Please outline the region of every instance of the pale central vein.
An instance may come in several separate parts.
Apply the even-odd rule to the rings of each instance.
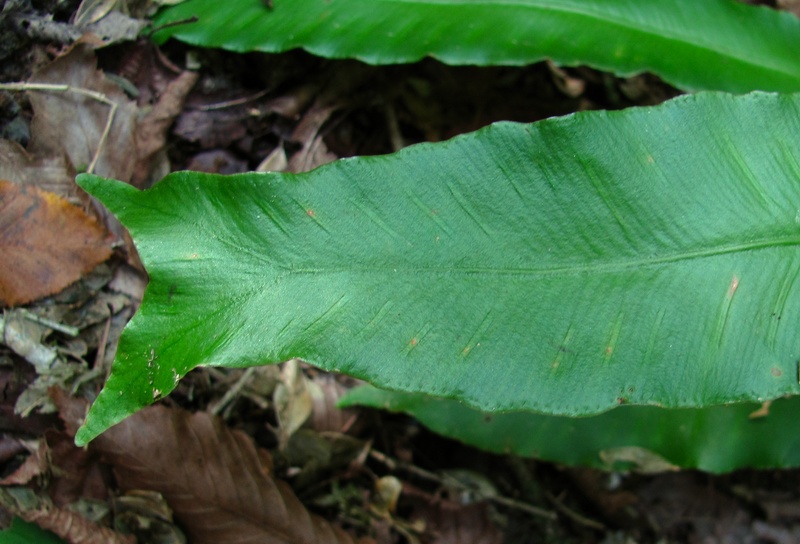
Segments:
[[[483,275],[530,276],[551,276],[617,272],[631,269],[644,268],[699,259],[706,259],[730,254],[800,245],[800,235],[791,238],[763,241],[758,241],[697,250],[667,255],[656,255],[606,262],[591,262],[539,267],[516,267],[512,268],[488,267],[449,267],[444,264],[440,266],[410,266],[402,264],[360,266],[355,262],[352,266],[306,267],[279,266],[285,274],[327,274],[342,273],[375,274],[411,273]]]

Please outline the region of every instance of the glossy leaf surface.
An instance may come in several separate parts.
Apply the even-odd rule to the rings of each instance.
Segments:
[[[77,439],[81,443],[172,390],[183,375],[198,365],[244,366],[271,363],[297,357],[321,367],[362,377],[386,388],[459,399],[485,411],[526,410],[565,415],[592,415],[624,403],[690,408],[797,393],[800,250],[800,97],[757,93],[741,97],[715,93],[682,97],[658,107],[614,112],[587,112],[528,125],[500,123],[444,143],[415,145],[394,155],[341,160],[306,174],[246,174],[228,177],[186,172],[172,174],[148,191],[93,176],[81,176],[78,183],[106,204],[129,228],[151,277],[143,304],[122,337],[112,373]]]
[[[774,400],[759,417],[760,403],[742,403],[698,409],[667,409],[654,407],[624,406],[596,416],[577,418],[552,416],[522,412],[486,414],[452,400],[433,398],[427,395],[386,391],[365,385],[350,392],[340,404],[344,406],[362,405],[411,415],[434,432],[489,451],[604,469],[645,469],[659,458],[674,467],[691,468],[718,473],[744,468],[783,468],[800,466],[800,396]],[[638,453],[637,462],[610,461],[634,450]]]
[[[324,57],[360,59],[371,64],[408,63],[430,55],[448,64],[505,65],[525,65],[549,58],[562,65],[585,64],[622,75],[651,71],[684,90],[723,90],[737,93],[755,90],[794,92],[800,90],[800,63],[796,61],[800,32],[800,22],[792,15],[727,0],[517,0],[510,1],[440,0],[272,0],[273,10],[260,0],[190,0],[161,11],[153,23],[157,26],[198,16],[197,22],[170,27],[155,34],[158,40],[174,37],[204,47],[221,47],[240,52],[255,50],[273,52],[302,48]]]

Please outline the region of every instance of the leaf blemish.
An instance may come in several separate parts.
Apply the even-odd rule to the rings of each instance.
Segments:
[[[733,296],[738,287],[739,283],[739,278],[735,275],[734,275],[729,286],[726,296],[728,299],[732,299]]]
[[[306,212],[308,216],[313,218],[316,215],[314,210],[312,209],[307,209]]]

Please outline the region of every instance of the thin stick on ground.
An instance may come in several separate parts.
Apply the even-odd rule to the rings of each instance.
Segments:
[[[468,486],[451,477],[443,476],[433,473],[409,463],[402,462],[392,458],[376,450],[371,450],[369,455],[373,458],[385,465],[391,470],[399,468],[424,479],[435,482],[441,485],[446,485],[463,489],[468,491]],[[552,520],[558,518],[554,512],[519,501],[509,498],[496,495],[480,497],[507,507],[527,512],[533,515]]]
[[[87,169],[87,173],[93,173],[114,120],[118,104],[110,99],[102,93],[84,88],[67,85],[57,84],[21,83],[0,83],[0,90],[19,91],[66,92],[70,92],[93,99],[106,105],[110,108],[105,126],[92,159]]]
[[[571,509],[565,505],[561,499],[546,491],[545,492],[546,496],[553,504],[557,510],[578,524],[600,531],[605,531],[608,529],[601,523],[586,517]]]
[[[208,411],[214,415],[219,415],[240,393],[245,386],[251,381],[257,367],[250,367],[245,370],[241,376],[232,387],[229,387],[223,397],[217,402],[208,407]]]

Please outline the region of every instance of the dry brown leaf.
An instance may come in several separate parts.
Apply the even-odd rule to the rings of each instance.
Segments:
[[[44,344],[43,340],[50,330],[46,327],[28,318],[25,310],[12,310],[4,312],[0,320],[0,342],[30,363],[39,375],[49,371],[58,357],[58,352],[53,348]]]
[[[284,482],[274,480],[261,463],[255,445],[247,435],[227,428],[220,420],[202,412],[191,414],[183,410],[152,406],[137,413],[97,438],[92,444],[113,466],[121,489],[146,489],[159,492],[164,496],[194,544],[228,542],[245,543],[352,543],[353,539],[341,529],[308,512]]]
[[[184,72],[162,53],[158,47],[150,41],[143,39],[126,46],[122,52],[115,72],[136,87],[138,93],[137,102],[143,108],[158,102],[159,98],[167,92],[167,87]]]
[[[318,374],[309,382],[308,386],[313,402],[313,408],[311,416],[305,424],[317,432],[346,432],[350,431],[358,416],[358,410],[353,408],[342,409],[336,406],[338,402],[348,390],[337,380],[335,375],[329,374]]]
[[[198,78],[198,73],[186,71],[168,83],[164,92],[150,111],[139,123],[136,132],[136,142],[138,159],[133,174],[133,185],[144,189],[149,177],[152,160],[155,155],[164,148],[168,131],[177,116],[181,113],[186,96],[195,84]]]
[[[313,407],[313,399],[308,387],[308,381],[303,372],[298,359],[292,359],[283,364],[280,381],[276,386],[273,397],[278,425],[278,439],[280,448],[284,450],[290,437],[299,429],[312,413]]]
[[[74,437],[88,410],[88,402],[84,399],[72,396],[68,391],[60,387],[50,387],[48,392],[53,403],[58,409],[59,416],[64,423],[65,431],[51,428],[45,431],[44,436],[50,451],[50,460],[54,476],[48,488],[49,495],[55,505],[62,508],[69,504],[74,504],[87,499],[106,502],[109,494],[110,475],[106,466],[101,463],[99,453],[90,448],[79,448],[74,443]]]
[[[83,448],[78,448],[74,443],[74,435],[51,428],[45,431],[44,439],[34,442],[23,443],[30,454],[23,463],[13,472],[0,481],[0,486],[25,485],[35,478],[40,479],[46,477],[49,483],[47,487],[51,499],[57,507],[64,507],[84,497],[103,501],[107,499],[107,485],[104,481],[100,465],[96,455]],[[63,389],[52,388],[52,391],[58,391],[62,402],[69,402],[83,414],[81,401],[73,401]]]
[[[106,527],[101,526],[72,511],[55,507],[47,497],[37,495],[32,491],[26,488],[0,488],[0,505],[12,513],[29,522],[34,522],[41,527],[54,533],[70,544],[135,544],[135,538],[129,535],[122,535]]]
[[[270,152],[268,156],[263,159],[256,168],[256,171],[261,172],[269,172],[267,171],[280,172],[284,171],[288,166],[288,159],[283,144],[281,143]]]
[[[111,255],[111,248],[104,229],[92,218],[76,207],[54,194],[39,190],[35,187],[0,181],[0,253],[3,257],[0,261],[0,304],[7,306],[22,304],[57,292],[75,281]]]
[[[13,472],[4,478],[0,480],[0,486],[19,485],[25,485],[35,478],[39,477],[47,473],[49,469],[49,458],[47,444],[43,441],[37,441],[26,444],[29,454],[23,463]]]
[[[282,95],[272,99],[263,106],[263,111],[268,112],[275,113],[289,119],[299,119],[301,114],[308,106],[314,98],[319,92],[319,83],[313,81],[294,88]]]
[[[77,10],[73,17],[74,24],[79,27],[97,22],[107,15],[111,10],[117,7],[118,0],[83,0]]]
[[[198,142],[202,149],[225,148],[248,135],[244,123],[250,116],[245,107],[234,107],[230,108],[208,110],[188,108],[181,113],[176,122],[173,132],[178,136],[192,142]]]
[[[35,157],[31,155],[17,143],[7,140],[0,140],[0,179],[12,180],[17,183],[35,185],[39,188],[59,195],[63,197],[75,197],[79,192],[74,182],[75,172],[67,163],[63,155],[49,158]]]
[[[94,173],[126,181],[131,179],[136,159],[134,134],[136,126],[137,107],[118,86],[106,78],[98,68],[93,46],[87,43],[78,43],[65,54],[35,73],[28,82],[34,84],[68,85],[74,88],[86,89],[100,93],[117,105],[111,129],[102,145],[101,152]],[[72,166],[78,171],[90,164],[98,147],[110,113],[110,106],[94,99],[71,92],[36,92],[29,92],[34,115],[31,126],[32,140],[27,151],[41,157],[67,156]]]
[[[800,0],[777,0],[777,6],[781,9],[788,11],[799,17],[800,17]]]
[[[334,112],[341,108],[341,104],[328,105],[324,99],[318,99],[305,114],[291,135],[290,140],[301,143],[303,148],[292,156],[286,169],[290,172],[305,172],[332,161],[338,158],[328,150],[320,134],[322,127],[330,118]]]
[[[57,507],[65,507],[82,499],[89,499],[103,501],[108,499],[108,476],[101,465],[97,454],[85,448],[78,448],[74,443],[74,436],[62,431],[54,429],[50,429],[45,432],[45,438],[49,452],[49,460],[52,473],[52,479],[48,488],[49,496]]]
[[[7,434],[3,434],[0,438],[0,463],[7,464],[12,459],[18,455],[19,455],[29,451],[21,440],[12,437]]]
[[[237,158],[234,154],[229,151],[221,149],[212,150],[201,152],[191,158],[186,166],[188,170],[219,174],[231,174],[244,172],[248,170],[248,162]]]
[[[433,536],[430,544],[469,544],[479,542],[483,544],[499,544],[503,542],[503,533],[491,520],[488,513],[488,506],[485,502],[468,505],[463,505],[449,501],[439,501],[425,504],[420,501],[414,510],[415,518],[425,521],[425,532]]]

